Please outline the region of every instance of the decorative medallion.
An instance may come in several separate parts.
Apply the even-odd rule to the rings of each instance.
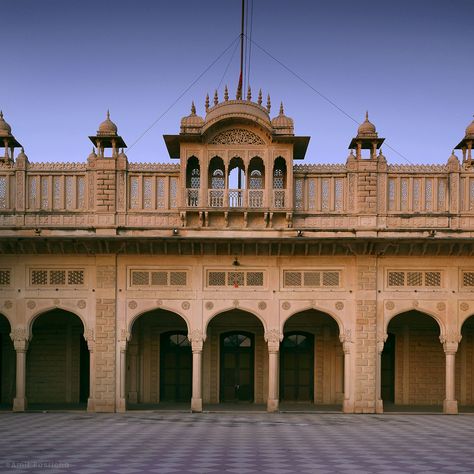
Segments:
[[[388,310],[392,310],[394,309],[395,305],[393,301],[387,301],[385,305],[385,308]]]
[[[466,302],[462,302],[460,305],[460,309],[463,311],[468,311],[469,309],[469,304]]]
[[[214,306],[213,302],[209,301],[205,303],[205,307],[207,310],[211,310],[215,307]]]
[[[36,306],[36,302],[32,300],[29,300],[27,303],[27,307],[30,309],[34,309]]]
[[[163,301],[161,300],[157,300],[156,303],[157,306],[160,307],[163,305]]]
[[[220,133],[213,138],[208,144],[221,144],[223,145],[236,144],[266,145],[265,143],[259,136],[252,132],[244,129],[230,129]]]
[[[412,303],[412,304],[414,308],[418,308],[419,305],[419,301],[418,300],[414,300]]]
[[[7,299],[4,303],[4,307],[7,309],[8,309],[12,308],[13,304],[12,301],[8,300]]]
[[[84,300],[79,300],[77,303],[77,307],[81,309],[84,309],[86,306],[86,301]]]
[[[258,308],[261,310],[265,310],[267,307],[267,306],[266,302],[262,301],[261,300],[258,304]]]
[[[181,306],[183,310],[189,310],[190,306],[190,303],[187,301],[183,301],[185,302],[182,302]]]
[[[53,302],[54,305],[57,306],[60,304],[60,300],[58,299],[54,299]]]
[[[233,300],[233,306],[236,308],[238,308],[240,303],[239,304],[239,300]]]
[[[128,307],[133,310],[137,308],[138,305],[136,301],[134,300],[133,300],[128,303]]]
[[[341,301],[339,301],[335,303],[335,308],[340,311],[341,310],[344,308],[344,303]]]
[[[437,302],[436,308],[440,311],[444,311],[446,308],[446,306],[444,302],[439,302],[438,304]]]
[[[285,310],[289,310],[291,308],[291,304],[287,301],[284,301],[282,304],[282,309]]]

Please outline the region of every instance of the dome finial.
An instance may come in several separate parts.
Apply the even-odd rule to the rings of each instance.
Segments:
[[[192,102],[191,109],[191,113],[192,115],[196,115],[196,108],[193,100]]]
[[[369,115],[368,110],[366,111],[365,120],[368,121],[369,121]]]
[[[227,84],[226,86],[225,84],[224,95],[224,100],[227,101],[228,101],[229,97]]]
[[[260,105],[262,104],[262,91],[263,90],[259,89],[258,100],[257,102],[259,106]]]
[[[207,114],[209,107],[209,95],[207,92],[205,102],[205,110]]]
[[[283,102],[281,101],[279,113],[280,115],[284,115],[284,109]]]
[[[106,117],[109,121],[110,119],[110,112],[108,108],[107,111]]]
[[[0,110],[0,119],[3,119],[3,112],[4,111]]]
[[[271,103],[270,94],[268,94],[267,97],[267,112],[270,113],[271,107]]]
[[[215,106],[216,105],[218,104],[218,93],[216,88],[214,95],[214,99],[213,101]]]
[[[248,85],[247,96],[247,100],[250,101],[251,101],[252,96],[251,89],[250,85]]]

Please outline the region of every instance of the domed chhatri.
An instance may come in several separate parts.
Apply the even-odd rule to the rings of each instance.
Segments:
[[[191,109],[191,114],[182,118],[181,121],[181,127],[180,132],[187,134],[199,134],[201,128],[204,124],[204,119],[196,114],[196,110],[194,102],[192,102]]]
[[[368,111],[367,110],[364,122],[358,127],[358,131],[357,135],[366,137],[369,136],[377,136],[376,128],[374,124],[369,121],[368,115]]]
[[[4,137],[11,136],[11,126],[5,121],[3,115],[3,113],[0,109],[0,137]]]
[[[466,129],[466,138],[474,138],[474,119],[468,126]]]
[[[118,132],[118,129],[115,123],[111,121],[110,117],[110,113],[108,109],[106,119],[99,126],[97,133],[98,136],[111,136],[115,135],[116,136]]]
[[[289,117],[284,114],[284,109],[283,104],[281,101],[279,115],[270,120],[276,134],[293,135],[294,133],[294,123],[293,119]]]

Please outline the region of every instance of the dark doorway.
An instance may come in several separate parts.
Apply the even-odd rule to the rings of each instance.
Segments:
[[[220,402],[237,402],[241,401],[252,402],[254,399],[254,339],[252,334],[242,332],[222,333],[220,343],[221,350],[220,371]]]
[[[161,335],[160,354],[160,401],[167,402],[188,402],[191,400],[192,386],[192,354],[190,342],[185,332],[168,332]]]
[[[395,399],[395,336],[393,333],[389,333],[381,355],[381,399],[386,402],[394,403]]]
[[[297,333],[287,333],[282,341],[281,354],[280,387],[281,400],[286,401],[299,402],[308,401],[313,402],[314,396],[314,335],[306,333],[299,332]]]

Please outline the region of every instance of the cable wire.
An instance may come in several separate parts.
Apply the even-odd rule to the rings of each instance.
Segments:
[[[360,126],[360,122],[353,117],[343,109],[335,103],[335,102],[319,91],[301,76],[274,56],[264,48],[255,41],[250,39],[251,42],[263,52],[276,62],[291,74],[302,82],[314,92],[348,118]],[[410,164],[414,165],[410,160],[397,150],[385,142],[384,146],[388,148],[394,152]]]
[[[235,55],[239,43],[236,37],[234,49],[230,58],[229,62],[228,62],[220,81],[217,87],[217,90],[219,90],[226,75],[232,61]]]
[[[176,104],[207,72],[217,63],[234,44],[240,37],[240,33],[211,63],[193,80],[190,84],[171,104],[143,133],[127,148],[127,153],[150,131]]]

